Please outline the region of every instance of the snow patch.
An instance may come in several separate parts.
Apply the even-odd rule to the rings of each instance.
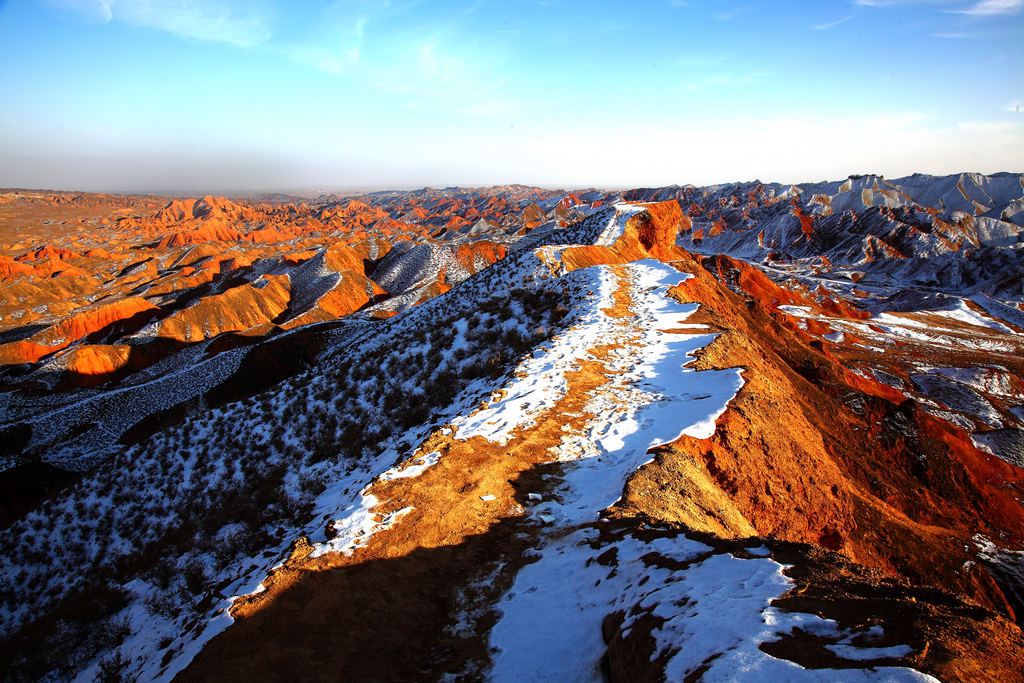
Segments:
[[[375,533],[393,526],[415,508],[408,507],[395,511],[381,517],[372,510],[381,502],[364,489],[360,497],[360,501],[346,508],[347,515],[333,521],[330,525],[336,535],[324,542],[315,544],[310,556],[318,557],[331,552],[351,555],[356,548],[365,544]]]
[[[458,439],[467,440],[473,437],[482,437],[492,442],[507,443],[514,431],[532,425],[536,416],[552,408],[567,390],[566,372],[575,369],[579,361],[587,355],[589,349],[600,341],[604,335],[609,333],[614,323],[601,309],[613,306],[613,276],[608,268],[600,266],[576,272],[587,279],[595,291],[588,301],[579,323],[554,337],[531,357],[524,360],[515,370],[516,378],[504,387],[502,396],[491,404],[471,414],[451,421]]]
[[[386,481],[398,479],[418,477],[430,467],[437,463],[440,458],[441,453],[436,451],[431,453],[420,456],[406,466],[393,468],[383,473],[379,478]]]
[[[760,650],[759,645],[798,629],[824,635],[841,635],[836,622],[813,615],[789,612],[772,607],[770,602],[792,588],[792,581],[783,574],[785,566],[766,558],[741,559],[728,554],[716,554],[710,547],[686,538],[657,538],[647,543],[629,535],[612,543],[603,542],[600,532],[590,526],[559,537],[550,534],[540,550],[540,560],[521,569],[514,584],[498,605],[503,615],[492,630],[493,666],[488,678],[497,681],[543,680],[560,681],[601,680],[600,662],[606,650],[601,628],[608,613],[623,612],[622,632],[635,626],[640,616],[650,614],[665,621],[651,632],[656,641],[655,657],[667,655],[666,680],[681,680],[708,664],[700,680],[797,680],[820,681],[845,680],[934,681],[931,677],[909,669],[895,667],[860,670],[807,670],[792,662],[777,659]],[[902,645],[891,648],[861,648],[846,643],[839,655],[846,659],[871,660],[910,650]],[[647,560],[659,555],[669,561],[656,564]],[[672,569],[672,563],[686,563],[685,568]]]
[[[616,203],[614,206],[615,212],[602,232],[593,244],[600,246],[612,246],[624,233],[625,225],[631,217],[645,210],[643,206],[621,203]]]

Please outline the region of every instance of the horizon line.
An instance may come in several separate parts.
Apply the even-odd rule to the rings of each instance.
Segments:
[[[759,178],[702,184],[683,183],[625,185],[552,185],[515,182],[483,184],[395,184],[341,185],[329,188],[305,186],[265,186],[205,188],[136,188],[82,189],[74,187],[36,187],[8,186],[0,187],[0,193],[20,192],[59,193],[168,198],[177,199],[208,196],[236,197],[245,198],[250,196],[279,194],[299,198],[314,198],[326,195],[359,196],[382,192],[400,192],[491,189],[501,187],[517,187],[555,192],[574,192],[597,191],[615,192],[639,189],[654,189],[670,187],[704,187],[728,185],[741,185],[754,183],[796,186],[872,176],[882,179],[896,179],[917,176],[945,177],[968,174],[987,176],[1014,175],[1024,175],[1024,171],[1011,171],[1005,170],[990,172],[964,170],[951,173],[937,174],[917,171],[910,174],[887,178],[884,173],[851,173],[842,178],[827,178],[794,182],[763,180]]]

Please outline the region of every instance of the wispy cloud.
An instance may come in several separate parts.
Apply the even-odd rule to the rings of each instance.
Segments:
[[[262,43],[271,38],[270,17],[264,2],[239,2],[231,0],[206,0],[199,2],[184,0],[51,0],[51,4],[68,8],[92,19],[104,22],[120,22],[170,33],[183,37],[242,46],[250,46]]]
[[[44,0],[74,11],[92,21],[140,26],[188,38],[216,42],[273,53],[326,74],[346,79],[350,84],[392,97],[402,107],[482,115],[496,115],[516,109],[518,100],[504,95],[506,82],[489,49],[462,27],[481,4],[471,4],[459,12],[440,15],[426,24],[415,10],[416,0],[348,0],[329,2],[303,18],[294,20],[285,7],[268,0]],[[606,31],[617,27],[607,23],[600,26]]]
[[[599,25],[599,29],[603,32],[618,32],[628,30],[628,25],[623,22],[606,19],[602,19]]]
[[[463,56],[435,36],[395,56],[394,61],[367,66],[362,80],[370,86],[399,97],[403,108],[438,111],[478,116],[492,116],[505,115],[522,109],[522,103],[504,95],[508,80],[496,75],[497,69],[482,66],[479,59]]]
[[[401,8],[387,8],[375,3],[366,3],[359,14],[352,12],[353,3],[345,6],[350,11],[323,18],[323,25],[316,31],[296,34],[290,41],[271,42],[265,48],[280,52],[294,61],[343,79],[354,86],[379,93],[403,108],[480,116],[497,116],[521,109],[521,100],[506,95],[507,80],[491,51],[460,29],[458,22],[448,18],[427,24],[402,22]]]
[[[985,16],[1006,15],[1019,13],[1024,7],[1024,0],[981,0],[967,9],[957,10],[950,10],[954,13],[977,16]]]
[[[843,18],[830,22],[820,24],[812,26],[812,30],[820,31],[829,29],[844,23],[852,19],[854,15],[850,15]]]
[[[356,15],[337,20],[327,20],[312,34],[303,34],[287,40],[275,41],[270,48],[300,63],[329,74],[339,74],[351,72],[360,60],[363,50],[366,28],[370,20],[366,15]]]
[[[957,0],[853,0],[853,4],[858,6],[873,7],[891,7],[911,5],[931,5],[950,4]]]
[[[90,20],[106,23],[112,21],[111,2],[107,0],[44,0],[46,4],[71,10],[85,17]]]
[[[750,7],[744,6],[739,6],[716,12],[711,15],[711,17],[719,21],[729,21],[734,19],[750,10]]]
[[[946,9],[942,11],[951,14],[958,14],[981,17],[1018,14],[1024,9],[1024,0],[976,0],[972,5],[959,9]],[[853,4],[857,6],[883,8],[919,5],[944,5],[963,4],[963,0],[853,0]]]

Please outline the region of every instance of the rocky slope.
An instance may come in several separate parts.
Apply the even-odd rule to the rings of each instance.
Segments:
[[[196,680],[280,677],[563,679],[1011,680],[1024,677],[1024,553],[1024,320],[1022,175],[886,178],[870,176],[799,186],[746,184],[565,193],[518,186],[390,192],[301,204],[262,204],[211,197],[177,200],[8,191],[0,207],[0,343],[4,505],[0,543],[1,666],[7,680],[110,677]]]

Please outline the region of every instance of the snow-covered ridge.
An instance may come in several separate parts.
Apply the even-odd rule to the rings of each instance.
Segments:
[[[531,505],[530,513],[543,531],[530,551],[532,562],[519,571],[514,584],[498,604],[501,616],[489,635],[494,664],[487,677],[497,681],[530,680],[588,681],[598,679],[606,644],[601,634],[605,616],[620,611],[628,615],[622,628],[628,630],[640,615],[650,614],[665,621],[656,634],[656,656],[667,656],[666,679],[681,680],[712,661],[704,676],[714,680],[748,676],[794,680],[821,680],[841,673],[811,671],[763,652],[758,646],[796,628],[834,637],[842,644],[836,654],[849,660],[875,660],[907,653],[907,646],[884,650],[851,645],[835,622],[810,615],[783,612],[770,605],[793,585],[783,574],[784,566],[768,558],[731,556],[681,536],[644,541],[626,534],[611,542],[595,525],[602,509],[615,502],[628,475],[649,460],[648,449],[688,435],[706,439],[715,432],[715,421],[744,383],[738,370],[697,371],[685,367],[694,352],[714,339],[714,335],[680,332],[697,305],[674,303],[664,292],[687,276],[658,261],[642,261],[625,266],[633,301],[626,324],[610,325],[592,321],[589,336],[576,330],[576,349],[599,344],[617,346],[608,360],[609,383],[596,389],[584,411],[590,414],[584,431],[565,436],[553,455],[563,463],[563,474],[552,495]],[[914,670],[883,667],[842,673],[851,680],[934,681]],[[504,427],[501,413],[506,410],[517,424],[524,422],[522,399],[491,406],[490,423]],[[672,571],[644,560],[654,554],[687,565]],[[543,380],[520,376],[514,396],[530,395],[525,387]],[[507,439],[507,431],[501,428],[474,434],[497,440]],[[606,267],[597,267],[603,280],[618,279]],[[557,359],[581,356],[562,352]]]
[[[604,230],[595,242],[595,245],[602,246],[611,246],[623,235],[626,224],[631,217],[643,211],[644,207],[636,204],[620,203],[615,203],[614,207],[616,213],[612,216]]]

